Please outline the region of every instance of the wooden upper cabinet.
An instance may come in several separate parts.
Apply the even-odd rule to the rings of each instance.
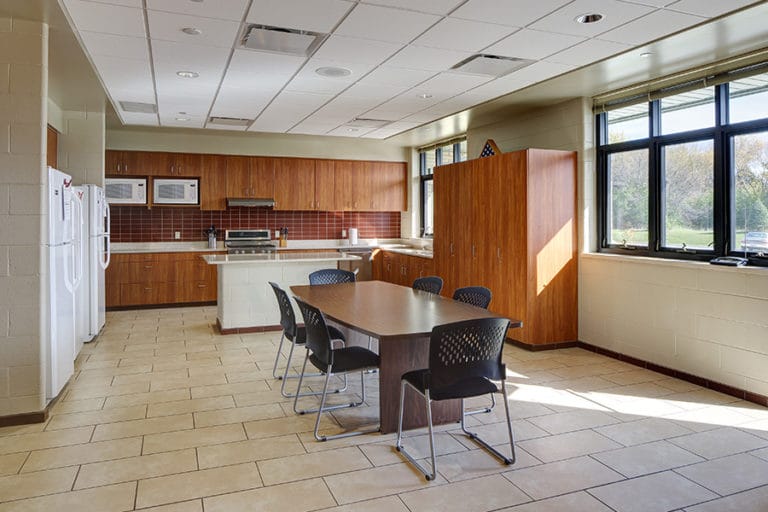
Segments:
[[[47,165],[54,168],[58,168],[58,160],[57,156],[58,144],[58,132],[52,127],[49,124],[47,127],[47,151],[46,155],[47,161]]]
[[[336,209],[335,198],[335,162],[331,160],[316,160],[315,165],[315,201],[316,205],[315,209],[323,211],[332,211]]]
[[[405,163],[391,162],[371,162],[368,172],[372,173],[368,179],[370,179],[369,189],[371,190],[370,209],[376,211],[405,211],[407,208],[407,167]]]
[[[169,161],[171,176],[188,177],[200,177],[202,169],[202,155],[198,154],[178,153],[170,153]]]
[[[201,155],[200,164],[201,169],[200,176],[200,204],[201,210],[226,210],[227,185],[226,162],[225,157],[217,155]]]
[[[226,179],[226,197],[233,198],[237,198],[250,197],[251,187],[250,182],[249,157],[239,156],[224,156]]]
[[[145,176],[150,173],[143,169],[141,160],[137,155],[144,152],[112,150],[106,150],[105,155],[105,174],[112,175],[117,174],[139,176]]]
[[[316,210],[315,191],[315,160],[311,159],[291,158],[280,158],[275,167],[275,188],[274,192],[275,204],[275,209],[282,210]]]
[[[230,198],[272,198],[274,193],[275,158],[265,157],[225,156],[226,166],[226,196]]]
[[[353,210],[353,201],[355,190],[354,176],[356,171],[355,167],[357,163],[352,161],[338,160],[334,162],[335,188],[335,208],[340,211],[349,211]]]
[[[260,198],[273,198],[275,194],[275,177],[277,166],[276,159],[271,157],[249,157],[250,172],[249,173],[250,177],[251,197]]]

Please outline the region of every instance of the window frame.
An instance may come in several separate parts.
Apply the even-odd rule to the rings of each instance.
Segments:
[[[718,256],[744,256],[744,252],[737,247],[731,247],[731,225],[734,206],[731,198],[735,177],[733,170],[732,140],[734,136],[768,131],[768,118],[753,120],[732,124],[728,122],[729,117],[728,82],[709,87],[715,87],[715,126],[661,135],[661,117],[660,98],[648,102],[649,138],[613,143],[607,142],[608,132],[607,112],[599,112],[595,118],[596,142],[596,165],[598,252],[635,256],[702,261],[707,261]],[[695,142],[710,139],[713,143],[713,247],[709,250],[695,249],[686,251],[678,248],[663,247],[661,243],[664,225],[663,208],[662,152],[664,147],[676,144]],[[643,149],[649,150],[648,246],[624,246],[610,242],[610,193],[609,156],[614,153]],[[753,252],[747,254],[751,265],[768,266],[768,256],[759,256]]]
[[[434,168],[442,164],[442,150],[450,145],[453,153],[453,163],[459,162],[461,157],[461,144],[466,142],[466,138],[461,138],[423,148],[418,151],[419,158],[420,194],[419,206],[420,218],[420,236],[423,238],[433,238],[434,233],[425,233],[426,205],[425,188],[426,190],[426,182],[433,181],[434,177]],[[426,173],[427,169],[426,156],[429,151],[434,151],[435,157],[435,163],[431,173]]]

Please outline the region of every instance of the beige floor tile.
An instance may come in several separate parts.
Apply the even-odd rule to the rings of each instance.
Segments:
[[[574,459],[514,470],[504,473],[505,477],[534,499],[538,500],[576,491],[616,481],[623,480],[622,476],[589,457],[581,457]]]
[[[205,376],[190,377],[186,378],[166,379],[156,381],[152,381],[150,391],[158,391],[183,388],[190,388],[200,386],[206,386],[212,384],[223,384],[227,383],[226,377],[217,375],[203,375]]]
[[[340,505],[395,494],[433,487],[447,483],[439,474],[433,482],[426,482],[423,475],[409,464],[401,463],[359,471],[348,474],[329,476],[324,478],[331,492]]]
[[[681,468],[675,471],[691,480],[721,495],[725,495],[743,491],[756,487],[768,485],[768,462],[747,454],[738,454]]]
[[[395,442],[381,443],[377,442],[363,445],[360,448],[369,460],[376,466],[380,466],[404,462],[403,456],[396,451]],[[440,433],[435,435],[435,442],[436,454],[439,456],[459,452],[466,452],[467,448],[449,433]],[[414,458],[419,459],[425,458],[430,456],[429,440],[429,435],[419,435],[405,438],[403,442],[409,452]]]
[[[182,400],[186,400],[190,398],[190,393],[188,389],[183,388],[173,390],[149,392],[111,397],[107,398],[105,402],[104,408],[122,407],[145,404],[152,404]]]
[[[251,489],[261,487],[262,483],[256,465],[252,463],[208,469],[175,475],[159,477],[146,480],[140,480],[138,485],[136,505],[139,508],[152,506]]]
[[[105,402],[105,398],[95,398],[91,399],[72,401],[58,401],[50,411],[51,415],[65,414],[99,410],[103,408]]]
[[[631,478],[697,463],[705,460],[700,457],[678,447],[666,441],[658,441],[592,455],[592,457],[602,462],[611,468],[625,476]]]
[[[48,423],[36,423],[34,424],[14,425],[12,426],[0,427],[0,438],[10,436],[15,436],[25,434],[39,433],[44,431],[44,430]]]
[[[86,464],[81,467],[75,483],[74,489],[79,489],[137,480],[197,470],[197,462],[195,449],[185,450],[126,458],[117,460]]]
[[[577,492],[516,506],[514,507],[503,509],[497,512],[613,512],[608,508],[590,495],[584,492]]]
[[[201,498],[200,499],[167,505],[163,505],[155,507],[140,509],[140,512],[203,512],[203,507]]]
[[[349,447],[321,453],[306,454],[261,461],[257,463],[265,485],[272,485],[336,474],[345,473],[372,467],[369,461],[357,447]]]
[[[217,397],[194,399],[189,399],[177,401],[152,404],[148,407],[147,417],[165,416],[170,415],[206,411],[217,411],[223,409],[234,408],[235,404],[232,396],[221,396]]]
[[[287,436],[250,440],[207,446],[197,447],[198,461],[201,469],[276,458],[307,453],[296,435],[287,435]]]
[[[50,420],[47,429],[48,431],[72,428],[89,425],[95,425],[113,423],[123,421],[146,418],[147,405],[139,405],[130,407],[109,409],[105,410],[56,415]]]
[[[590,494],[618,512],[663,512],[674,510],[710,500],[719,496],[671,471],[655,474],[615,483],[589,490]]]
[[[550,462],[620,448],[619,444],[591,430],[580,431],[523,441],[517,444],[543,462]]]
[[[0,504],[0,512],[39,512],[62,511],[93,512],[123,512],[133,510],[135,495],[136,483],[132,482],[117,485],[51,495]]]
[[[646,418],[638,420],[602,427],[594,429],[595,431],[609,438],[626,446],[630,446],[669,438],[683,435],[691,433],[691,431],[678,423],[663,419],[657,418]]]
[[[650,370],[644,369],[638,369],[629,371],[609,374],[602,377],[621,386],[658,381],[665,378],[664,376]]]
[[[328,489],[321,479],[315,479],[285,484],[203,499],[206,512],[304,512],[332,506],[336,504]]]
[[[444,512],[483,512],[511,506],[529,501],[531,499],[506,479],[499,475],[494,475],[417,491],[401,494],[401,498],[410,510],[432,510]]]
[[[703,430],[715,428],[721,426],[740,426],[755,421],[752,417],[742,413],[729,406],[713,405],[666,415],[666,418],[678,422],[687,427],[693,430]]]
[[[141,454],[142,441],[141,437],[135,437],[110,441],[103,441],[64,447],[33,451],[24,465],[23,472],[39,471],[46,469],[98,462],[136,456]]]
[[[473,450],[441,456],[437,458],[438,472],[447,480],[453,482],[505,472],[513,468],[519,469],[540,464],[540,461],[521,449],[516,448],[516,462],[512,465],[507,465],[497,458],[486,451],[475,446]],[[511,450],[508,444],[494,447],[506,456],[511,458]]]
[[[266,382],[261,380],[238,383],[214,385],[191,388],[192,398],[204,398],[217,396],[234,395],[239,395],[251,393],[270,393],[271,401],[279,400],[281,397],[274,394],[270,389]],[[254,405],[252,404],[242,404],[245,405]]]
[[[478,435],[485,441],[493,445],[509,443],[509,439],[508,428],[506,422],[497,423],[473,426],[468,426],[468,430]],[[512,425],[513,429],[513,434],[515,442],[548,436],[547,432],[526,420],[514,420]],[[459,442],[470,449],[475,449],[478,445],[470,439],[459,429],[449,429],[450,433],[454,434]]]
[[[81,400],[93,398],[116,396],[140,393],[149,391],[149,383],[138,383],[133,384],[114,386],[87,387],[70,391],[66,395],[65,400],[69,401],[74,400]]]
[[[711,459],[762,448],[768,446],[768,440],[741,431],[733,428],[721,428],[674,438],[669,441],[704,458]]]
[[[572,410],[574,411],[563,412],[550,415],[531,418],[527,421],[553,434],[560,434],[573,431],[598,427],[618,423],[621,421],[607,413],[600,411],[592,411]]]
[[[267,405],[262,405],[195,413],[195,425],[198,427],[203,427],[235,423],[249,422],[266,419],[279,418],[285,416],[282,408],[277,404],[269,404]]]
[[[135,420],[96,426],[93,436],[94,441],[114,439],[166,432],[176,431],[194,428],[192,414],[184,414],[182,415],[172,416]]]
[[[245,440],[246,436],[242,424],[229,424],[219,426],[200,428],[163,433],[145,435],[144,440],[143,453],[148,454],[211,445],[226,443]]]
[[[0,455],[0,476],[13,475],[19,472],[19,471],[29,455],[29,452],[21,452],[5,455]]]
[[[228,372],[226,373],[227,381],[231,383],[235,383],[264,380],[272,380],[273,378],[271,368],[257,371],[244,371]]]
[[[140,383],[150,383],[155,381],[159,381],[177,379],[184,379],[189,377],[188,373],[186,369],[174,369],[176,370],[160,371],[155,371],[148,373],[144,373],[119,376],[114,377],[113,385],[124,385]]]
[[[298,434],[299,438],[303,444],[308,453],[314,453],[342,448],[342,447],[357,446],[373,443],[389,443],[394,444],[395,440],[395,434],[384,434],[374,433],[337,439],[332,442],[318,442],[314,437],[313,432],[304,432]],[[345,431],[343,428],[336,426],[323,427],[321,423],[321,433],[328,434],[340,433]]]
[[[752,490],[718,499],[702,504],[686,508],[685,512],[731,512],[764,511],[768,502],[768,486],[764,486]]]
[[[0,477],[0,500],[5,501],[15,500],[68,491],[72,488],[72,484],[77,474],[78,467],[69,467],[30,473]]]
[[[0,437],[0,454],[12,453],[85,443],[88,442],[93,432],[93,427],[81,427],[79,428],[69,429],[58,431],[23,434]]]
[[[152,365],[122,367],[118,367],[116,361],[109,361],[107,362],[101,362],[89,363],[93,365],[93,369],[86,369],[91,366],[87,362],[81,366],[81,375],[90,376],[114,376],[136,374],[151,372],[153,368]],[[101,367],[97,367],[101,364],[109,364],[112,366]]]

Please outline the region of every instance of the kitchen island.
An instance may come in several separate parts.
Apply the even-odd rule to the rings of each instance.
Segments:
[[[310,253],[288,253],[205,255],[200,257],[208,264],[217,266],[218,281],[217,308],[217,321],[222,334],[265,331],[279,329],[280,313],[272,290],[268,283],[274,281],[287,291],[290,286],[308,284],[308,276],[311,272],[326,268],[337,268],[338,262],[360,260],[358,256],[333,252],[312,252]]]

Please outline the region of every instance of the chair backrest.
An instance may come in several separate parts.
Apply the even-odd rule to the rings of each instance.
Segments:
[[[412,285],[413,289],[424,291],[435,294],[439,294],[441,292],[443,285],[443,281],[441,277],[435,276],[426,276],[415,279]]]
[[[431,332],[429,354],[430,387],[436,389],[452,385],[472,377],[485,377],[492,380],[498,380],[504,377],[505,370],[501,360],[504,341],[510,322],[505,318],[482,318],[435,326]]]
[[[287,339],[293,341],[295,338],[297,330],[295,315],[290,299],[287,293],[274,282],[269,282],[269,284],[272,288],[276,297],[280,311],[280,324]]]
[[[488,288],[481,286],[469,286],[467,287],[459,288],[455,290],[453,297],[454,300],[469,304],[480,308],[487,309],[492,299],[492,293]]]
[[[321,285],[345,283],[355,282],[355,276],[354,272],[340,269],[334,269],[323,269],[315,271],[309,274],[309,279],[310,285]]]
[[[333,364],[333,355],[331,338],[328,329],[324,316],[320,310],[295,297],[294,297],[302,314],[306,331],[306,346],[318,359],[327,364]]]

